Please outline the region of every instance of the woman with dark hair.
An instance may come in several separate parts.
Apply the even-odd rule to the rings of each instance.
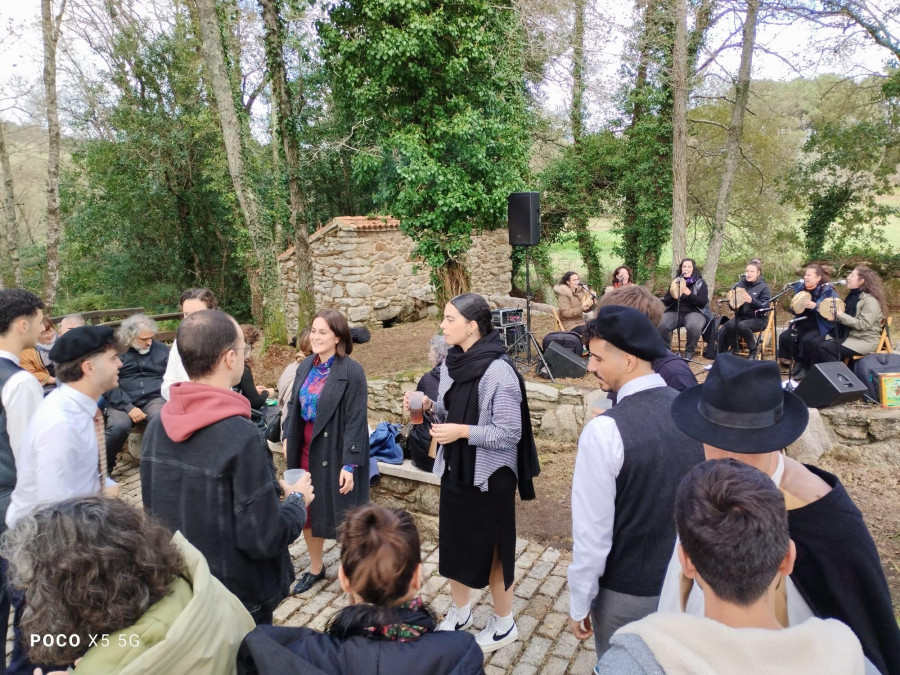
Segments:
[[[335,539],[337,528],[347,511],[369,501],[369,435],[367,421],[367,383],[362,367],[350,358],[353,347],[349,326],[345,317],[335,309],[324,309],[315,314],[310,333],[312,354],[299,365],[287,407],[283,444],[288,469],[301,468],[310,471],[317,498],[310,506],[303,532],[310,557],[310,567],[293,589],[293,593],[303,593],[325,578],[323,556],[324,539]]]
[[[744,274],[737,284],[733,287],[735,302],[732,308],[735,313],[733,320],[729,320],[722,325],[717,336],[717,346],[718,354],[733,350],[739,337],[743,339],[747,346],[749,359],[754,359],[758,350],[754,334],[763,331],[767,324],[768,318],[765,313],[760,314],[758,311],[769,307],[771,291],[768,285],[763,281],[761,264],[754,260],[747,263]]]
[[[452,605],[439,630],[464,630],[472,625],[471,589],[490,586],[494,613],[476,639],[485,653],[517,640],[518,632],[512,613],[515,548],[515,494],[517,482],[522,499],[534,498],[532,479],[538,470],[523,380],[506,356],[498,332],[493,329],[490,307],[481,295],[469,293],[454,297],[445,307],[441,330],[450,349],[442,367],[437,399],[424,398],[423,410],[432,410],[432,436],[439,442],[433,472],[442,478],[439,516],[440,574],[450,579]]]
[[[779,337],[778,356],[782,365],[787,366],[793,359],[794,365],[790,375],[801,380],[806,374],[817,351],[815,345],[819,337],[823,337],[833,330],[834,323],[826,319],[818,310],[820,304],[827,299],[839,297],[830,282],[828,274],[820,264],[811,264],[806,267],[803,279],[791,285],[796,296],[791,305],[791,311],[796,317]],[[796,298],[801,292],[805,292],[808,297]]]
[[[244,606],[211,573],[204,557],[180,533],[174,536],[139,510],[117,499],[95,496],[70,499],[44,506],[19,519],[2,541],[2,558],[9,562],[9,585],[23,593],[26,607],[21,624],[24,644],[31,662],[64,667],[77,662],[76,672],[133,674],[142,673],[193,673],[214,675],[236,673],[235,659],[241,640],[255,625]],[[68,636],[66,641],[31,640],[32,636]]]
[[[623,265],[616,268],[612,274],[611,285],[605,288],[604,293],[607,293],[622,287],[634,284],[634,278],[633,273],[630,267]]]
[[[672,283],[663,298],[663,302],[666,308],[658,328],[660,334],[667,347],[671,347],[672,331],[684,326],[687,332],[684,357],[689,360],[693,359],[694,353],[707,319],[703,310],[708,307],[708,288],[695,261],[690,258],[684,258],[679,267],[679,274]]]
[[[430,675],[473,675],[483,673],[483,655],[470,633],[436,632],[435,616],[419,596],[421,585],[421,556],[418,530],[409,514],[401,510],[391,510],[375,504],[367,504],[349,513],[340,528],[339,540],[341,555],[338,577],[349,602],[330,622],[323,634],[308,628],[260,627],[246,637],[239,661],[239,672],[248,674],[277,675],[287,672],[304,673],[313,670],[336,675],[426,673]]]
[[[594,304],[595,298],[588,288],[581,283],[579,275],[573,271],[567,271],[561,278],[559,284],[553,289],[557,297],[559,309],[559,314],[564,330],[579,332],[583,331],[585,322],[582,314],[592,311]]]
[[[835,340],[832,334],[816,337],[814,344],[816,350],[810,363],[835,362],[847,358],[869,354],[875,352],[878,346],[887,309],[880,277],[868,267],[858,266],[847,276],[846,283],[849,290],[844,311],[830,314],[837,320]],[[833,309],[826,302],[825,310]]]
[[[55,343],[57,336],[53,322],[47,315],[42,318],[42,328],[35,347],[23,350],[20,356],[20,364],[22,368],[33,375],[44,388],[45,395],[56,388],[55,365],[50,358],[49,353]]]

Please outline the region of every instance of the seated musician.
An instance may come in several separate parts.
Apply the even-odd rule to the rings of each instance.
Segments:
[[[606,287],[604,290],[604,294],[611,292],[625,286],[634,285],[634,277],[632,271],[628,266],[623,265],[616,268],[612,275],[611,285]]]
[[[835,362],[850,357],[866,355],[875,352],[878,346],[887,309],[880,277],[868,267],[858,266],[848,276],[846,282],[850,291],[845,301],[844,311],[838,311],[835,317],[837,322],[834,333],[817,337],[814,343],[815,350],[810,363]],[[826,311],[831,309],[826,302]],[[834,316],[833,312],[825,316]]]
[[[768,319],[765,313],[757,312],[768,308],[771,295],[770,287],[762,280],[762,272],[760,263],[751,260],[746,266],[744,276],[734,289],[735,301],[733,307],[737,305],[734,318],[723,324],[718,335],[718,353],[734,351],[737,343],[736,333],[747,344],[750,360],[756,357],[757,346],[754,334],[764,330]]]
[[[666,308],[658,328],[660,334],[667,347],[671,347],[672,331],[682,326],[686,327],[687,337],[684,356],[689,360],[693,359],[694,353],[707,319],[703,311],[708,305],[708,287],[703,279],[700,271],[693,259],[685,258],[680,265],[680,276],[675,279],[678,284],[673,283],[663,298],[663,302]],[[673,290],[673,288],[680,288],[680,292]]]
[[[580,334],[584,329],[585,321],[582,314],[590,312],[593,308],[596,296],[585,285],[581,283],[579,275],[573,271],[567,271],[561,278],[559,284],[553,289],[557,297],[559,309],[559,314],[564,330],[569,331],[574,331]]]
[[[833,322],[827,320],[818,310],[820,302],[832,298],[837,298],[837,294],[829,283],[830,279],[826,271],[819,264],[811,264],[806,267],[803,280],[792,285],[795,295],[805,291],[810,297],[802,303],[791,302],[791,311],[799,319],[781,333],[779,338],[778,357],[782,365],[788,366],[792,358],[794,363],[790,376],[804,376],[810,365],[811,359],[816,350],[814,344],[820,336],[824,336],[833,329]],[[796,341],[793,334],[796,330]]]

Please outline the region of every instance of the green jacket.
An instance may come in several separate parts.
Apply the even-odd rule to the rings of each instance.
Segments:
[[[185,561],[186,577],[177,577],[170,585],[171,593],[148,609],[134,625],[109,635],[107,643],[91,647],[73,671],[100,675],[118,673],[125,675],[153,673],[204,675],[227,675],[236,673],[236,655],[244,636],[255,627],[254,621],[238,599],[211,575],[205,558],[178,532],[172,539]]]
[[[849,334],[841,345],[863,355],[875,352],[878,346],[882,330],[882,325],[883,316],[880,305],[873,295],[862,292],[857,305],[855,317],[842,312],[837,315],[837,322],[846,325],[850,328]],[[831,333],[827,339],[832,339]]]

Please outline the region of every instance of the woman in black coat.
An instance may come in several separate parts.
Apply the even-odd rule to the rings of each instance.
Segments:
[[[421,584],[421,556],[418,530],[409,514],[401,510],[394,511],[370,503],[348,514],[340,533],[341,561],[338,577],[350,603],[332,619],[324,634],[305,628],[260,626],[246,637],[238,657],[238,672],[244,675],[280,675],[284,673],[329,674],[333,675],[426,673],[430,675],[478,675],[484,673],[482,652],[472,635],[464,631],[437,631],[435,616],[419,596]]]
[[[353,346],[347,321],[341,313],[331,308],[317,313],[313,321],[310,337],[312,352],[298,367],[291,396],[287,403],[287,417],[284,428],[284,448],[288,468],[302,468],[310,471],[317,498],[310,506],[306,525],[303,531],[310,557],[310,569],[300,579],[292,592],[303,593],[324,578],[323,549],[325,539],[335,538],[337,526],[341,523],[347,511],[369,501],[369,452],[367,414],[367,383],[362,367],[349,357]]]
[[[680,297],[673,297],[670,291],[667,291],[662,300],[666,308],[658,328],[660,334],[667,347],[671,347],[672,332],[682,326],[686,328],[685,359],[693,359],[694,353],[707,319],[703,311],[709,305],[708,288],[699,269],[693,259],[687,258],[681,261],[679,277],[675,278],[680,280]]]

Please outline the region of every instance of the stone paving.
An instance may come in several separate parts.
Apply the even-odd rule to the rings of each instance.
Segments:
[[[516,544],[515,582],[513,611],[519,630],[518,641],[485,656],[486,675],[529,675],[590,674],[597,661],[592,639],[580,643],[567,627],[568,591],[566,587],[566,571],[571,559],[571,553],[519,539]],[[347,604],[337,578],[339,549],[333,540],[325,543],[326,579],[302,595],[287,597],[274,612],[274,624],[291,626],[306,626],[321,631],[333,615]],[[439,551],[436,542],[422,541],[423,596],[441,618],[450,605],[449,582],[437,573]],[[122,452],[112,477],[120,484],[120,496],[129,503],[141,504],[139,464]],[[473,591],[474,632],[483,628],[491,614],[490,593],[485,589]],[[289,548],[298,578],[309,565],[309,557],[302,537]]]

